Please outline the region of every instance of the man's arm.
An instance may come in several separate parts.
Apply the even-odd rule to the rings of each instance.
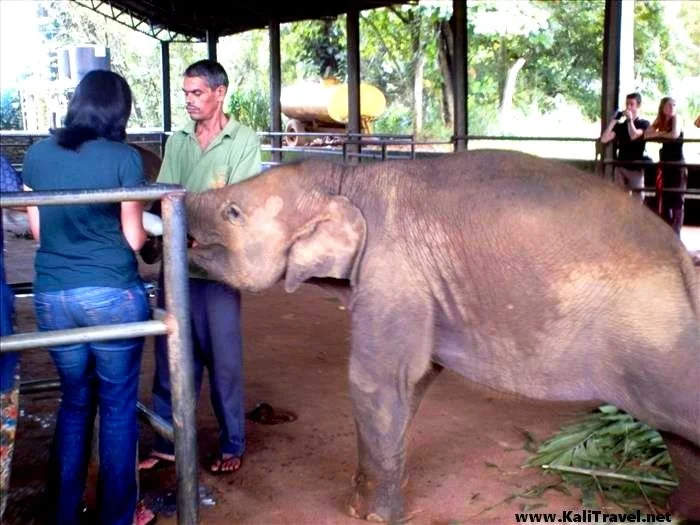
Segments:
[[[632,118],[630,118],[629,113],[625,111],[625,115],[627,118],[627,124],[628,132],[629,136],[632,141],[642,137],[644,135],[644,131],[647,127],[642,127],[641,129],[637,128]]]
[[[38,241],[40,240],[40,216],[39,212],[38,207],[34,206],[30,206],[26,208],[27,212],[27,216],[31,232],[34,239]],[[33,189],[26,185],[22,186],[24,191],[33,191]]]

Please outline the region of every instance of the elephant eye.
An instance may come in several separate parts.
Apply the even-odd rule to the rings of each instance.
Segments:
[[[225,207],[223,214],[225,219],[232,222],[236,222],[240,220],[242,216],[240,208],[234,204],[230,204]]]

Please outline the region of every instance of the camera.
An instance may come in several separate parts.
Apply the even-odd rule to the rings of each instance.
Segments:
[[[614,118],[615,120],[619,120],[623,115],[623,112],[621,111],[617,111],[615,114]]]

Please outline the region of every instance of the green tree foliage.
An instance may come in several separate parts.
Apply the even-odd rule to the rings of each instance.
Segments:
[[[234,119],[258,131],[270,131],[270,84],[268,75],[269,69],[269,45],[266,30],[257,30],[224,38],[219,43],[219,60],[228,72],[230,84],[229,91],[228,111]]]
[[[346,43],[345,17],[341,16],[334,20],[314,20],[285,24],[281,29],[282,65],[282,84],[291,83],[301,78],[325,78],[332,77],[343,79],[347,76]]]
[[[160,76],[160,47],[155,40],[117,23],[106,23],[106,19],[101,15],[72,2],[59,1],[37,2],[38,11],[44,15],[41,30],[48,48],[56,49],[68,45],[92,44],[103,45],[110,49],[112,69],[125,77],[132,88],[134,101],[130,126],[135,127],[154,127],[160,125],[162,112],[160,106],[161,97]]]
[[[602,59],[604,0],[467,0],[469,131],[473,134],[503,133],[552,134],[553,121],[563,135],[575,133],[562,123],[577,120],[593,124],[599,118]],[[451,48],[453,26],[451,2],[422,0],[418,3],[361,11],[361,81],[376,85],[387,97],[387,109],[374,125],[377,132],[410,133],[429,138],[448,138],[452,133],[453,110],[452,71],[454,52]],[[700,5],[693,1],[635,0],[635,81],[647,102],[674,93],[684,111],[700,111],[700,93],[678,80],[697,77],[700,60]],[[126,76],[135,94],[131,127],[160,127],[161,117],[160,43],[69,1],[42,0],[35,3],[44,11],[42,32],[47,46],[55,48],[68,44],[101,44],[110,47],[113,69]],[[227,105],[234,117],[259,130],[269,129],[269,45],[265,29],[222,38],[219,43],[219,59],[227,69],[231,83]],[[300,81],[334,77],[347,82],[345,15],[336,18],[283,24],[281,31],[283,87]],[[206,44],[170,44],[172,118],[175,129],[187,123],[181,88],[181,75],[188,64],[206,56]]]
[[[2,90],[0,101],[0,129],[22,129],[23,127],[22,116],[20,106],[20,99],[18,91],[15,89]]]
[[[508,122],[503,113],[510,103],[525,117],[551,112],[563,104],[573,105],[580,111],[582,119],[593,121],[599,117],[601,90],[604,4],[602,0],[509,2],[471,1],[467,5],[469,53],[468,57],[470,126],[471,133],[509,132]],[[663,1],[636,1],[634,16],[634,47],[635,81],[639,89],[652,99],[669,90],[670,68],[688,69],[689,64],[683,64],[681,47],[673,45],[674,36],[670,31]],[[506,91],[508,75],[519,58],[523,61],[513,92]]]

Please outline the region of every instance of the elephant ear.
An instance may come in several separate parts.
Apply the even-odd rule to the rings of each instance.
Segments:
[[[290,293],[295,291],[303,282],[313,277],[328,277],[340,279],[349,279],[354,284],[360,261],[366,240],[366,222],[360,210],[345,197],[337,196],[331,198],[324,210],[297,233],[289,252],[285,280],[285,290]]]

